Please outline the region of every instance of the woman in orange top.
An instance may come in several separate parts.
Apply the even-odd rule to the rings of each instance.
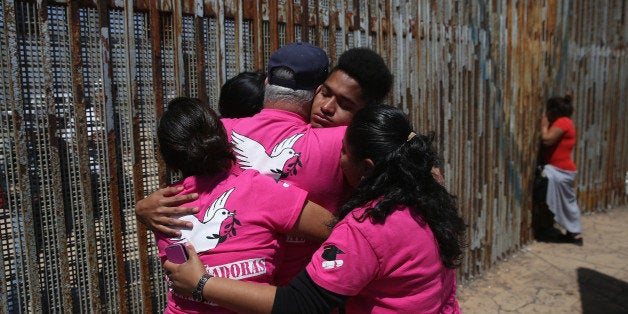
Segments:
[[[581,234],[580,211],[577,204],[574,182],[577,173],[575,164],[572,158],[572,152],[576,142],[576,133],[573,121],[569,118],[573,114],[572,97],[567,95],[563,97],[552,97],[547,101],[546,108],[542,121],[542,140],[544,147],[542,154],[545,164],[543,173],[548,179],[548,188],[546,198],[546,203],[554,215],[554,220],[564,227],[567,231],[563,238],[566,242],[582,245],[583,241]]]

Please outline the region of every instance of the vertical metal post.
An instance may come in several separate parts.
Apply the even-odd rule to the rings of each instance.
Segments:
[[[18,312],[26,312],[31,311],[42,312],[41,282],[39,278],[39,266],[34,238],[36,225],[34,221],[32,209],[32,194],[28,172],[28,156],[24,110],[24,106],[22,98],[21,71],[17,33],[15,5],[14,0],[3,0],[3,8],[9,60],[8,67],[10,74],[10,81],[9,79],[11,110],[13,117],[13,143],[17,157],[15,189],[17,190],[15,194],[19,199],[14,202],[20,205],[11,214],[12,226],[13,230],[24,230],[14,235],[16,252],[14,266],[16,277],[12,279],[12,308],[5,309]]]
[[[85,248],[86,256],[76,256],[77,260],[84,259],[85,269],[80,270],[87,272],[88,286],[88,291],[84,291],[84,301],[88,303],[91,311],[100,312],[101,306],[97,260],[94,221],[94,211],[92,197],[92,189],[89,165],[89,158],[87,138],[87,123],[83,73],[82,75],[83,61],[81,55],[81,42],[79,9],[77,1],[70,1],[68,5],[71,47],[71,67],[73,86],[72,92],[74,101],[75,124],[78,153],[80,186],[82,190],[80,208],[73,208],[74,211],[80,211],[83,220],[78,222],[83,232],[84,239],[77,239]]]

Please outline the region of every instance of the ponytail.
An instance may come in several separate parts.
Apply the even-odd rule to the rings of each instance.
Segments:
[[[438,155],[433,147],[434,133],[426,135],[414,134],[411,124],[406,115],[398,109],[387,106],[377,106],[363,108],[355,116],[353,121],[347,129],[346,138],[347,145],[354,157],[359,159],[370,158],[374,164],[373,172],[361,182],[354,196],[340,208],[339,215],[342,219],[358,207],[368,206],[363,215],[354,218],[360,222],[368,219],[381,224],[401,205],[405,206],[422,217],[430,227],[438,243],[442,262],[446,267],[453,268],[459,266],[462,255],[462,243],[466,226],[458,213],[454,196],[435,180],[431,172],[438,160]]]
[[[566,102],[570,104],[571,104],[572,100],[572,96],[567,94],[568,95],[566,95],[563,97],[565,101]]]

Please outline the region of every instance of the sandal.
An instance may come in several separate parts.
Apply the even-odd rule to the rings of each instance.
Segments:
[[[583,239],[580,233],[575,233],[567,232],[563,237],[563,241],[566,243],[571,243],[579,246],[583,246]]]

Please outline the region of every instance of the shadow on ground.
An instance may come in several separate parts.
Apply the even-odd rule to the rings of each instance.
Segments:
[[[628,313],[628,283],[591,269],[582,267],[577,269],[578,282],[583,314],[612,313]]]

